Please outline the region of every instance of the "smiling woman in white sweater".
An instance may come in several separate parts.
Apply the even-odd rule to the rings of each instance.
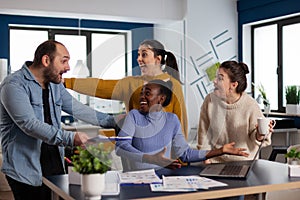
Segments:
[[[201,108],[198,132],[198,149],[207,150],[216,149],[231,141],[235,141],[236,147],[245,148],[249,151],[249,157],[240,157],[228,155],[224,155],[210,159],[209,162],[222,162],[238,160],[253,159],[258,148],[261,142],[264,140],[263,147],[271,144],[271,133],[264,139],[264,135],[260,134],[257,129],[257,117],[263,117],[263,114],[256,101],[252,97],[245,93],[245,89],[247,88],[247,81],[246,76],[249,72],[247,64],[242,63],[238,63],[235,61],[226,61],[221,64],[217,72],[214,82],[214,91],[206,96]],[[271,121],[270,124],[270,132],[273,132]]]

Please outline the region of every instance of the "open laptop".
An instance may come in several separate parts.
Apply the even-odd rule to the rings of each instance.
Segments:
[[[261,149],[263,143],[262,141],[253,159],[252,160],[238,161],[222,163],[211,164],[207,164],[204,169],[200,172],[200,176],[210,177],[227,178],[231,178],[246,179],[248,175],[256,160],[257,155],[258,155]]]

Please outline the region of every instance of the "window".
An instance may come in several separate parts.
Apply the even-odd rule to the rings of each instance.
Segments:
[[[119,79],[125,76],[127,69],[126,65],[123,64],[126,63],[126,54],[125,43],[126,43],[124,35],[118,34],[106,34],[92,33],[92,54],[100,56],[92,56],[92,66],[98,66],[93,68],[92,77],[100,77],[104,79]],[[110,51],[109,55],[106,51]],[[125,45],[119,45],[123,43]],[[115,46],[117,48],[111,48]]]
[[[270,26],[265,26],[254,29],[254,39],[255,37],[254,44],[254,64],[255,68],[254,73],[254,83],[257,85],[262,84],[267,92],[267,96],[270,102],[271,109],[276,110],[278,109],[277,95],[277,91],[278,85],[277,76],[276,72],[277,68],[277,25],[268,25]]]
[[[47,31],[39,30],[31,30],[15,29],[11,29],[10,32],[10,64],[11,72],[13,72],[21,68],[25,61],[32,60],[33,60],[34,53],[39,44],[48,39],[48,33]]]
[[[82,60],[85,64],[87,60],[87,40],[86,36],[76,35],[59,34],[55,34],[55,40],[60,42],[64,44],[68,50],[70,55],[70,59],[69,63],[70,67],[70,71],[68,71],[65,75],[64,73],[64,77],[74,77],[74,75],[78,75],[74,73],[74,69],[77,62],[77,60]]]
[[[282,44],[283,42],[282,49],[282,66],[284,66],[282,69],[283,91],[283,94],[285,94],[285,90],[286,86],[291,85],[299,85],[300,87],[300,65],[299,60],[300,34],[300,22],[296,24],[286,25],[282,27]],[[283,105],[286,105],[286,100],[287,99],[283,98]]]
[[[17,27],[12,26],[10,29],[10,57],[11,73],[21,68],[25,61],[32,60],[36,49],[39,44],[49,39],[54,39],[64,44],[70,53],[71,58],[69,62],[71,70],[64,75],[64,77],[73,77],[78,75],[73,71],[78,60],[82,60],[85,65],[89,68],[90,74],[93,77],[107,79],[122,79],[127,73],[127,32],[116,32],[89,30],[71,30],[47,28]],[[118,101],[104,100],[97,98],[89,98],[70,90],[69,91],[72,95],[83,103],[87,104],[100,111],[108,113],[118,113],[123,111],[124,105]]]
[[[300,71],[300,67],[297,66],[299,62],[299,54],[297,50],[300,45],[300,17],[290,18],[266,23],[252,26],[252,62],[253,63],[252,70],[253,71],[252,78],[253,82],[257,85],[262,84],[266,90],[267,96],[270,101],[271,106],[271,110],[275,111],[284,112],[286,104],[285,95],[285,87],[289,85],[300,85],[300,81],[299,77]],[[255,98],[259,95],[254,93]]]

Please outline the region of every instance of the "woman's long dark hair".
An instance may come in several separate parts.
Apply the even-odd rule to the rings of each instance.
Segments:
[[[173,53],[170,52],[165,50],[164,46],[158,41],[156,40],[145,40],[139,44],[142,45],[147,46],[154,52],[154,56],[159,56],[159,54],[162,58],[161,61],[161,65],[165,65],[165,67],[162,71],[166,72],[172,76],[176,79],[181,83],[180,76],[178,68],[178,66],[176,58]]]
[[[238,82],[238,87],[237,85],[236,91],[237,93],[241,93],[245,91],[247,87],[247,81],[246,74],[250,73],[249,72],[248,66],[244,63],[240,62],[239,63],[235,61],[224,61],[220,66],[220,68],[223,68],[227,73],[229,77],[231,82]]]

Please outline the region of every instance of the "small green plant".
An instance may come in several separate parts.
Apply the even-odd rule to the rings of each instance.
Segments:
[[[289,104],[299,104],[300,96],[300,91],[296,85],[291,85],[293,86],[287,86],[285,91],[286,97],[286,103]]]
[[[286,159],[287,158],[292,158],[290,159],[295,160],[300,159],[300,152],[296,150],[298,149],[296,148],[292,148],[290,151],[285,154]]]
[[[110,170],[110,167],[112,162],[110,156],[110,150],[105,150],[104,147],[103,143],[100,143],[96,145],[89,145],[85,147],[87,148],[83,148],[79,146],[77,148],[77,152],[71,157],[73,166],[73,170],[81,174],[93,174],[98,173],[102,174]]]

